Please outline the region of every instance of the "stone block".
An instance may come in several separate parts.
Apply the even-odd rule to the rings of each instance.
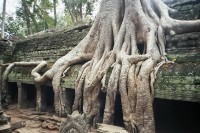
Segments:
[[[25,91],[27,91],[24,84],[19,82],[17,83],[18,91],[18,103],[17,108],[20,109],[25,107],[25,102],[27,99],[27,92]]]
[[[42,112],[40,111],[46,111],[46,99],[44,89],[45,89],[44,86],[40,85],[36,84],[38,85],[35,85],[36,89],[36,111]]]

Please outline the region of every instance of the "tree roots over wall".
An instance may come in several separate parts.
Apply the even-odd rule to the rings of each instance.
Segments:
[[[52,78],[52,83],[55,96],[54,97],[55,110],[58,115],[63,116],[65,115],[65,102],[62,97],[60,81],[72,64],[85,63],[80,70],[76,83],[75,94],[75,99],[73,107],[73,112],[81,108],[79,104],[83,96],[83,109],[84,118],[87,124],[91,125],[98,122],[99,110],[100,106],[98,97],[101,90],[105,85],[106,74],[108,70],[111,70],[111,74],[108,82],[103,122],[112,125],[116,95],[118,91],[120,92],[124,124],[127,131],[134,133],[151,133],[155,132],[153,109],[152,107],[154,95],[154,90],[153,85],[158,68],[165,62],[167,62],[165,50],[165,34],[168,33],[172,35],[188,32],[200,31],[200,20],[188,21],[183,21],[173,19],[168,15],[171,14],[176,13],[176,10],[170,8],[160,0],[103,0],[98,14],[94,23],[86,37],[72,50],[66,55],[56,61],[52,67],[52,68],[42,75],[39,74],[40,70],[48,64],[45,61],[41,62],[32,72],[35,81],[39,83],[43,83]],[[145,46],[142,48],[139,46],[141,45]]]

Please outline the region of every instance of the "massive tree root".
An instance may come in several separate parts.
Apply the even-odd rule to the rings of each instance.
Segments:
[[[120,93],[125,128],[130,132],[150,133],[155,132],[153,110],[152,106],[154,93],[153,84],[154,81],[158,63],[165,60],[165,32],[169,33],[172,35],[187,32],[200,31],[200,21],[181,21],[170,18],[169,13],[176,13],[176,11],[170,8],[160,0],[102,0],[101,7],[94,23],[86,37],[71,51],[63,57],[57,60],[50,70],[48,70],[43,76],[38,73],[47,63],[43,62],[32,71],[32,75],[35,77],[35,81],[42,83],[49,79],[53,79],[52,84],[53,82],[55,109],[56,113],[60,115],[65,115],[65,103],[61,95],[60,80],[68,68],[72,65],[79,63],[85,63],[82,67],[79,73],[76,84],[75,97],[73,108],[74,111],[80,109],[80,101],[83,96],[83,113],[87,123],[91,125],[94,123],[98,122],[99,104],[99,93],[102,87],[105,87],[105,79],[107,71],[112,67],[108,85],[107,88],[106,103],[105,105],[103,122],[111,124],[113,122],[113,118],[115,102],[117,92]],[[142,45],[145,47],[141,49],[137,45]]]
[[[8,105],[9,103],[7,97],[8,99],[7,95],[8,97],[8,75],[13,68],[17,66],[20,67],[25,67],[36,66],[42,63],[40,62],[42,61],[36,61],[32,62],[14,62],[10,64],[3,64],[2,66],[6,67],[5,71],[4,72],[2,77],[2,81],[0,93],[1,93],[0,95],[0,99],[4,101],[5,102],[4,104]]]
[[[36,66],[42,63],[44,61],[35,61],[33,62],[14,62],[10,64],[5,64],[4,67],[7,66],[3,74],[2,81],[2,91],[3,95],[2,99],[6,100],[6,95],[7,97],[8,91],[8,75],[13,68],[17,66],[20,67],[25,67]],[[6,102],[8,101],[4,101]]]

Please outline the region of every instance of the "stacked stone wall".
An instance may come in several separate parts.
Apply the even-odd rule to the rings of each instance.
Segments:
[[[46,35],[45,34],[33,37],[30,38],[20,42],[16,43],[15,50],[14,48],[13,54],[16,62],[17,61],[36,61],[45,60],[49,62],[55,62],[55,60],[66,54],[74,47],[84,38],[87,33],[89,29],[89,26],[83,26],[73,30],[51,33],[50,33]]]
[[[171,17],[183,20],[191,20],[200,19],[200,0],[172,0],[171,2],[167,3],[169,6],[179,11],[179,13]]]
[[[190,33],[186,34],[172,36],[166,35],[167,43],[166,48],[168,55],[169,60],[176,62],[173,64],[164,65],[159,71],[157,77],[158,77],[155,84],[156,93],[156,97],[159,98],[179,100],[194,101],[200,102],[200,33]],[[49,68],[57,59],[66,54],[82,40],[90,29],[90,26],[81,26],[83,27],[76,28],[72,30],[51,33],[34,36],[21,41],[14,44],[14,47],[2,47],[0,55],[0,63],[7,63],[15,61],[36,61],[47,60]],[[185,17],[188,19],[196,19],[196,13],[198,14],[200,13],[195,11],[200,9],[195,8],[200,5],[199,0],[193,0],[189,1],[185,0],[180,0],[183,2],[177,1],[170,3],[170,6],[174,7],[182,12],[182,20]],[[33,80],[30,74],[31,67],[22,68],[24,67],[16,67],[9,73],[9,82],[19,82],[31,84],[34,84]],[[62,79],[61,83],[63,88],[74,88],[75,81],[80,67],[80,65],[72,67],[68,72],[66,77]],[[186,5],[188,10],[192,11],[194,16],[191,18],[187,17],[191,17],[186,10]],[[3,69],[0,69],[1,73],[3,72]],[[47,85],[51,85],[49,82]]]

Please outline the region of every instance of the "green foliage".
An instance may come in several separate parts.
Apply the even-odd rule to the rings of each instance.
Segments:
[[[51,28],[53,27],[54,19],[49,15],[53,8],[53,4],[51,0],[21,0],[21,7],[18,8],[16,12],[17,18],[22,18],[22,20],[27,24],[25,25],[20,25],[24,27],[25,27],[26,30],[25,31],[26,35],[35,33],[46,29]]]
[[[5,28],[5,32],[6,38],[8,38],[14,36],[22,36],[24,35],[22,26],[23,24],[23,23],[22,19],[12,17],[15,15],[10,15],[6,14]],[[1,17],[0,18],[1,22],[2,21],[2,17]],[[1,15],[0,13],[0,17]]]
[[[13,17],[10,17],[6,20],[8,20],[7,23],[8,21],[7,26],[7,32],[10,34],[14,34],[14,35],[18,34],[18,32],[20,28],[20,22],[13,19]]]
[[[16,11],[16,15],[12,15],[15,17],[7,17],[6,27],[9,34],[18,35],[23,36],[32,34],[51,28],[55,28],[55,26],[58,28],[63,28],[63,27],[67,28],[71,28],[75,25],[82,24],[89,21],[91,17],[88,17],[92,14],[93,8],[93,2],[95,1],[83,0],[20,0],[20,5],[17,9]],[[56,9],[55,7],[62,2],[65,6],[65,10],[63,14],[56,14]],[[54,16],[53,14],[54,11]]]
[[[73,23],[73,24],[77,25],[75,24],[85,23],[83,22],[87,21],[87,16],[92,14],[93,8],[93,1],[85,0],[64,0],[65,7],[65,11],[69,13],[65,13],[68,15],[69,15]]]
[[[48,0],[41,0],[41,2],[39,4],[40,8],[44,10],[49,10],[50,8],[50,11],[53,7],[53,3]]]
[[[92,13],[94,6],[92,2],[87,2],[86,11],[86,15],[92,15]]]

